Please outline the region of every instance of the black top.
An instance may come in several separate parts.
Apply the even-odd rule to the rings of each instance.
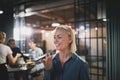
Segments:
[[[10,49],[13,51],[13,57],[15,57],[17,53],[21,53],[22,54],[20,50],[20,48],[16,47]]]

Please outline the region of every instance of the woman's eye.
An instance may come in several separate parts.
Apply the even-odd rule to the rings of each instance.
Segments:
[[[61,38],[61,36],[58,36],[58,38]]]
[[[60,35],[56,37],[61,38],[63,37]]]
[[[58,36],[54,36],[54,39],[58,38],[62,38],[62,35],[56,35]]]

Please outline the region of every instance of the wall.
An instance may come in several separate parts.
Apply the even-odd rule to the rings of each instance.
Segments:
[[[11,5],[5,4],[4,4],[2,8],[2,10],[5,12],[2,14],[0,14],[0,31],[3,31],[7,34],[6,41],[11,37],[13,37],[13,7]]]
[[[42,31],[42,40],[45,40],[46,42],[46,49],[49,50],[54,50],[55,48],[54,42],[53,38],[54,40],[53,35],[53,31]]]
[[[107,15],[108,19],[107,34],[107,80],[120,80],[120,11],[119,11],[120,9],[119,4],[120,6],[119,1],[120,0],[107,0]]]

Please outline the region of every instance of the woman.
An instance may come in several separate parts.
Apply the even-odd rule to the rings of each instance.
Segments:
[[[0,78],[4,80],[9,80],[9,78],[6,66],[5,63],[6,65],[6,61],[7,57],[9,61],[12,65],[13,64],[16,62],[17,58],[21,56],[21,54],[17,54],[14,58],[12,55],[12,52],[10,48],[8,46],[4,45],[4,43],[6,39],[6,34],[5,33],[0,31]]]
[[[86,60],[81,59],[80,56],[79,56],[74,52],[76,51],[75,36],[73,33],[72,29],[70,27],[66,26],[58,26],[60,27],[56,27],[54,35],[54,43],[56,47],[56,49],[58,52],[54,57],[52,60],[52,55],[48,54],[44,59],[41,59],[41,60],[43,63],[45,67],[44,78],[44,80],[89,80],[88,73],[88,66],[86,62],[84,61]]]

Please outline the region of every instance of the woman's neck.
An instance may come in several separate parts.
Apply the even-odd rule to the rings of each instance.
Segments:
[[[60,61],[62,65],[63,66],[66,61],[70,58],[71,54],[71,52],[70,51],[67,51],[63,52],[59,52]]]
[[[70,54],[71,56],[71,53],[69,49],[65,49],[67,50],[63,50],[59,51],[59,53],[60,57],[64,57],[64,58],[69,56]]]
[[[60,54],[59,54],[61,58],[66,58],[70,56],[72,54],[69,52],[60,52]]]

